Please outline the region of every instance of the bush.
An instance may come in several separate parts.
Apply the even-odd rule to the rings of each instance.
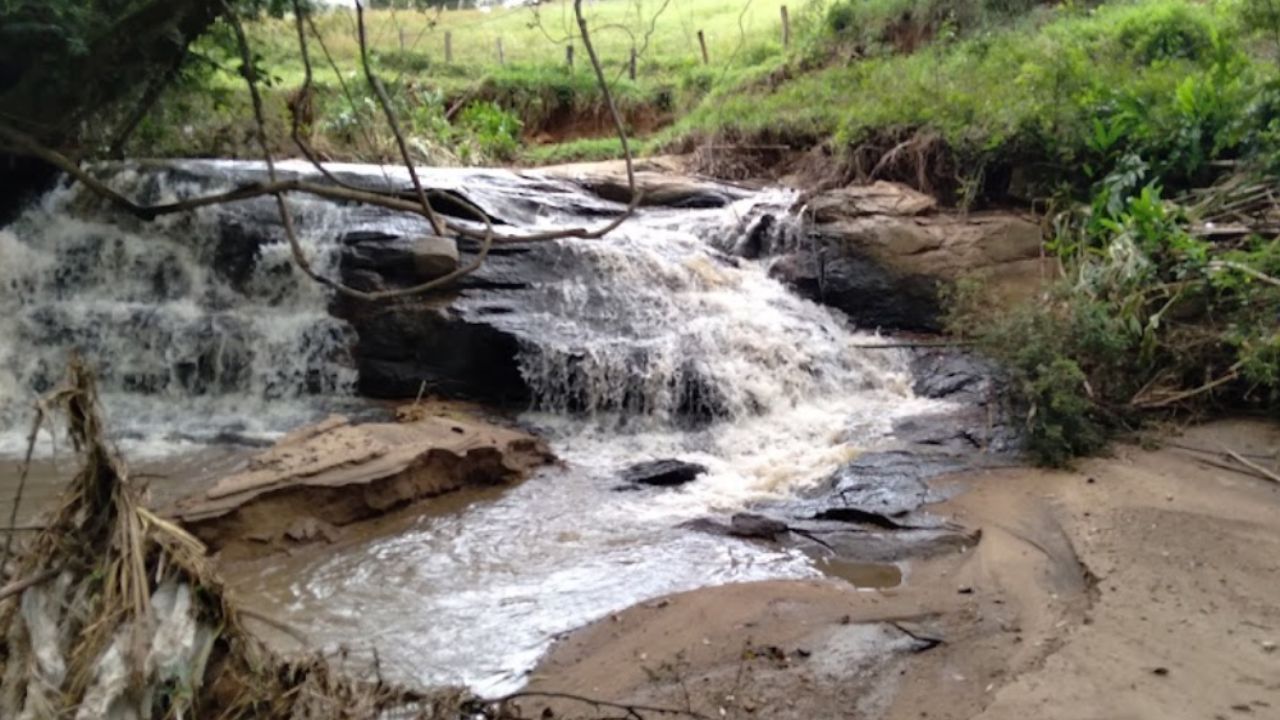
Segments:
[[[1126,190],[1123,183],[1112,183],[1088,207],[1060,220],[1060,232],[1054,246],[1069,270],[1047,298],[994,318],[973,286],[962,287],[951,299],[949,325],[1003,365],[1009,373],[1011,399],[1026,415],[1029,450],[1042,464],[1063,465],[1076,456],[1097,451],[1114,432],[1136,426],[1151,416],[1226,406],[1280,412],[1280,292],[1275,279],[1280,272],[1280,240],[1255,237],[1239,244],[1213,244],[1188,232],[1196,217],[1211,218],[1222,208],[1236,206],[1261,186],[1244,174],[1204,195],[1191,209],[1165,201],[1153,184]]]
[[[493,102],[479,102],[467,106],[459,115],[457,124],[470,133],[484,154],[490,158],[500,160],[508,160],[514,157],[519,148],[519,139],[522,123],[514,113],[505,110]]]
[[[1150,13],[1130,16],[1121,25],[1119,40],[1144,64],[1177,59],[1198,60],[1206,54],[1212,45],[1212,30],[1204,19],[1192,13],[1185,5],[1165,5]]]

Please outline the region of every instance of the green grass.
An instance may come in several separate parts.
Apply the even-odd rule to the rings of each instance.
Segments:
[[[1195,95],[1189,102],[1239,113],[1275,72],[1269,35],[1243,19],[1242,6],[1267,0],[1133,0],[1096,6],[1039,4],[1028,0],[836,0],[793,7],[793,45],[782,49],[777,5],[709,0],[674,2],[655,17],[660,1],[603,0],[590,8],[593,36],[629,129],[644,148],[655,151],[689,148],[707,138],[782,141],[801,147],[830,140],[841,151],[918,132],[938,138],[968,167],[982,169],[993,158],[1027,161],[1048,177],[1061,165],[1078,175],[1098,118],[1109,123],[1122,114],[1139,117],[1147,146],[1192,131],[1197,112],[1179,92]],[[564,44],[575,29],[568,1],[527,8],[433,12],[369,11],[367,21],[375,66],[390,87],[425,159],[438,162],[506,162],[482,149],[507,145],[457,132],[444,114],[458,102],[494,102],[520,120],[523,147],[514,156],[526,162],[607,157],[618,152],[601,95],[579,44],[574,69],[564,63]],[[360,70],[352,12],[336,11],[315,17],[321,34],[355,100],[354,107],[316,43],[311,47],[318,87],[316,141],[333,156],[367,160],[386,157],[392,145],[363,128],[381,124]],[[152,123],[152,142],[162,149],[195,145],[204,153],[224,153],[242,137],[246,106],[230,45],[215,33],[197,49],[224,69],[208,70],[177,99],[168,98]],[[253,47],[274,82],[267,90],[271,115],[283,118],[286,96],[301,83],[302,72],[290,19],[264,19],[249,25]],[[1161,152],[1186,151],[1217,157],[1225,148],[1170,143]],[[625,63],[633,43],[641,50],[638,78],[628,80]],[[705,31],[712,64],[700,63],[696,30]],[[443,62],[444,32],[451,32],[455,61]],[[196,128],[182,137],[160,137],[177,125]],[[1238,141],[1214,136],[1203,143],[1236,146]],[[498,64],[496,43],[503,38],[506,65]]]
[[[1045,174],[1076,174],[1095,134],[1095,121],[1125,123],[1124,138],[1156,155],[1183,153],[1200,164],[1220,156],[1229,156],[1238,145],[1231,119],[1245,116],[1250,103],[1276,75],[1274,62],[1259,50],[1266,42],[1241,21],[1240,3],[1229,1],[1203,4],[1177,0],[1141,0],[1084,10],[1067,6],[1020,16],[1016,21],[971,32],[909,54],[882,53],[851,62],[833,63],[779,84],[751,83],[718,87],[660,139],[673,145],[682,138],[711,136],[784,138],[802,143],[831,137],[838,148],[850,148],[891,131],[909,130],[932,134],[972,162],[999,155],[1060,166],[1042,168]]]
[[[571,1],[554,0],[533,8],[501,8],[490,11],[472,10],[429,12],[379,10],[365,12],[370,49],[383,54],[407,52],[438,68],[446,65],[444,51],[446,32],[452,35],[453,65],[472,73],[499,68],[496,43],[501,37],[506,63],[520,65],[564,65],[566,44],[575,43],[576,64],[587,66],[582,45],[574,40],[578,34]],[[720,0],[673,0],[660,15],[661,0],[603,0],[585,6],[594,45],[604,64],[616,72],[626,66],[633,45],[640,52],[639,73],[645,75],[702,62],[696,33],[703,30],[712,64],[726,64],[743,45],[780,38],[779,6],[775,3],[743,3]],[[359,50],[354,31],[354,11],[338,10],[317,16],[316,21],[332,53],[341,65],[352,67]],[[251,33],[260,44],[273,45],[293,33],[289,20],[264,20]],[[645,37],[651,26],[653,31],[645,48]]]
[[[600,90],[577,33],[571,3],[563,0],[529,8],[432,12],[378,10],[365,13],[371,60],[393,97],[423,160],[447,163],[509,163],[512,154],[487,152],[487,148],[504,147],[445,120],[447,111],[459,103],[494,102],[518,118],[528,150],[519,155],[525,159],[602,157],[618,147]],[[778,5],[707,0],[673,2],[605,0],[587,7],[592,38],[629,131],[642,134],[683,114],[715,86],[738,80],[744,67],[782,61]],[[252,155],[246,123],[250,111],[238,67],[238,54],[227,28],[220,27],[196,45],[200,60],[189,69],[188,81],[166,97],[133,144],[140,154]],[[354,11],[339,8],[313,17],[323,43],[309,39],[316,93],[312,141],[329,156],[357,160],[392,159],[395,154],[361,70]],[[286,123],[286,103],[305,78],[292,18],[262,18],[246,25],[252,49],[268,81],[263,88],[269,117],[281,128]],[[532,149],[545,142],[584,141],[559,151]],[[702,64],[697,31],[703,30],[711,63]],[[627,71],[632,47],[637,51],[637,78],[629,80]],[[451,35],[452,63],[444,60],[445,33]],[[575,65],[565,63],[565,45],[575,45]],[[497,38],[503,39],[503,63],[497,57]]]

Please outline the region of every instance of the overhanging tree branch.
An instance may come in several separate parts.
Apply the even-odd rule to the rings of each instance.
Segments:
[[[417,203],[404,199],[398,191],[359,187],[343,181],[327,169],[303,138],[299,108],[293,108],[291,135],[297,148],[331,185],[299,179],[281,179],[270,151],[263,106],[252,55],[243,25],[227,0],[222,0],[223,11],[235,34],[241,58],[241,68],[251,96],[255,126],[254,138],[262,153],[267,172],[267,182],[249,184],[228,191],[152,205],[138,203],[94,176],[77,162],[26,134],[0,122],[0,138],[17,150],[55,166],[122,211],[144,220],[219,204],[242,201],[266,195],[274,197],[293,259],[308,277],[344,295],[364,300],[380,300],[417,294],[440,287],[480,268],[494,244],[512,244],[570,239],[599,239],[621,226],[641,204],[642,192],[636,183],[633,158],[625,128],[590,37],[580,0],[575,1],[574,10],[587,53],[623,149],[630,201],[618,216],[597,228],[574,227],[524,234],[502,234],[495,232],[491,217],[463,197],[450,197],[479,223],[483,229],[442,218],[434,209],[429,200],[444,193],[422,186],[385,88],[373,72],[369,60],[361,5],[357,3],[357,33],[364,72],[380,103],[410,177]],[[441,277],[410,288],[364,293],[315,272],[300,244],[286,197],[288,192],[299,192],[336,200],[355,202],[423,216],[437,234],[479,241],[481,246],[473,261]],[[314,84],[303,24],[310,19],[295,1],[295,22],[306,75],[297,103],[309,102]],[[313,21],[310,28],[319,36]]]

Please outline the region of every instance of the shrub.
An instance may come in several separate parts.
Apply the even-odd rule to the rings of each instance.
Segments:
[[[519,137],[522,126],[520,119],[513,113],[505,110],[493,102],[479,102],[467,106],[458,117],[458,125],[471,133],[483,153],[490,158],[501,160],[508,160],[514,157],[520,145]]]
[[[1177,59],[1198,60],[1207,53],[1212,44],[1212,32],[1207,22],[1184,5],[1163,5],[1148,13],[1131,15],[1124,20],[1119,33],[1119,39],[1142,63],[1150,65],[1156,62]]]

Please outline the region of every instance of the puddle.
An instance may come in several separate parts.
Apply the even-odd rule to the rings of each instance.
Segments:
[[[871,589],[887,589],[901,585],[903,578],[902,570],[897,564],[887,563],[870,563],[845,560],[829,557],[814,558],[814,567],[827,576],[843,580],[858,588]]]

